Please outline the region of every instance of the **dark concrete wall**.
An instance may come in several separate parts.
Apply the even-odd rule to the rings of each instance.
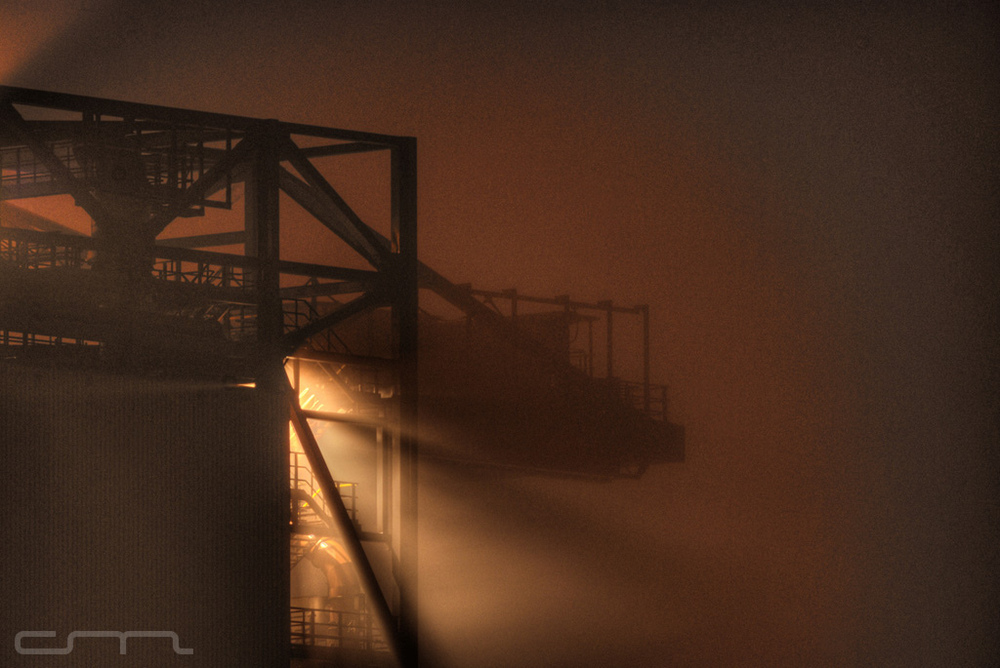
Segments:
[[[280,443],[280,406],[257,390],[9,366],[0,367],[0,437],[2,459],[0,600],[4,601],[0,651],[2,665],[61,666],[274,666],[283,660],[287,635],[287,456]],[[74,630],[164,630],[178,633],[181,647],[195,649],[188,657],[175,654],[168,638],[139,638],[128,641],[126,656],[120,656],[116,638],[80,638],[69,656],[20,656],[14,648],[15,634],[22,631],[55,630],[56,638],[25,640],[24,647],[65,647],[67,635]]]

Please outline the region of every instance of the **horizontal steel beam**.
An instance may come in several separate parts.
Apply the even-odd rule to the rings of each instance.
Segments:
[[[111,116],[126,119],[142,120],[151,119],[186,125],[245,131],[259,123],[260,119],[248,117],[182,109],[157,105],[128,102],[102,98],[52,92],[9,86],[0,86],[0,101],[20,105]],[[297,123],[277,123],[282,133],[339,140],[364,142],[392,146],[400,142],[401,137],[369,132],[345,130]]]
[[[398,360],[379,357],[358,355],[347,353],[306,350],[297,350],[287,358],[296,359],[304,361],[339,364],[353,365],[390,370],[398,370]]]
[[[157,246],[163,247],[200,248],[242,244],[245,242],[246,234],[243,230],[236,231],[179,237],[157,239]]]
[[[0,227],[0,238],[4,238],[59,247],[66,247],[84,250],[96,250],[99,242],[91,237],[72,233],[31,230],[22,228]]]
[[[607,303],[591,303],[571,300],[567,297],[563,298],[557,297],[547,298],[527,296],[513,291],[491,291],[469,288],[472,295],[493,298],[499,298],[524,302],[566,307],[574,309],[582,309],[606,311],[610,308],[613,312],[640,315],[646,306],[640,305],[632,307],[614,306]]]
[[[348,142],[346,143],[300,148],[299,150],[306,158],[326,157],[340,155],[353,154],[386,150],[391,148],[385,145],[360,142]]]
[[[282,298],[304,298],[361,293],[371,288],[371,281],[358,281],[344,280],[330,283],[309,284],[283,287],[281,291]]]
[[[349,268],[283,260],[278,263],[279,273],[330,279],[356,281],[365,283],[367,290],[374,283],[378,281],[380,276],[379,272],[369,270]]]
[[[335,413],[324,411],[307,410],[303,409],[302,413],[306,418],[330,422],[336,422],[376,428],[385,425],[385,421],[381,420],[363,417],[354,414],[344,413]]]
[[[48,181],[24,183],[18,184],[15,183],[0,187],[0,200],[8,201],[6,200],[29,199],[39,197],[53,196],[67,194],[71,194],[71,188],[59,181],[54,179]]]
[[[201,126],[179,125],[167,121],[145,120],[110,120],[102,118],[99,123],[85,120],[34,120],[26,119],[26,124],[33,130],[44,136],[47,142],[93,139],[94,130],[104,131],[113,128],[122,135],[135,133],[141,138],[143,148],[167,149],[177,140],[184,142],[214,143],[237,138],[232,135],[233,131],[223,128],[208,128]],[[0,127],[0,145],[8,147],[19,145],[8,140],[12,137]],[[206,151],[215,151],[222,150],[203,146]],[[4,163],[4,168],[10,168],[12,164]]]

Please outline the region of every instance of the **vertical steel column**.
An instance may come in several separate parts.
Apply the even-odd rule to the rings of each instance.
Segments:
[[[257,259],[257,269],[254,275],[257,304],[257,337],[261,355],[257,381],[259,386],[266,386],[277,391],[285,386],[280,344],[283,333],[283,319],[280,289],[279,261],[280,257],[279,230],[279,126],[277,121],[265,121],[248,133],[246,140],[253,142],[254,150],[251,174],[246,183],[245,210],[246,254]]]
[[[416,138],[398,138],[391,150],[391,185],[392,193],[391,230],[394,271],[393,318],[397,329],[399,381],[400,392],[399,407],[400,498],[399,561],[401,663],[405,666],[416,666],[418,662],[417,622],[418,598],[417,512],[418,508],[417,461],[417,332],[418,328],[417,187]]]
[[[278,140],[279,126],[277,121],[265,121],[253,129],[243,141],[254,142],[249,173],[245,186],[245,207],[246,255],[256,258],[256,267],[253,273],[257,316],[258,353],[255,362],[256,392],[263,392],[269,407],[263,442],[269,445],[264,455],[284,482],[274,493],[283,497],[275,500],[284,508],[284,517],[276,531],[281,533],[282,549],[287,565],[287,552],[290,539],[290,503],[288,477],[289,421],[284,405],[288,391],[280,345],[283,329],[279,266],[279,165]],[[286,566],[278,570],[273,577],[282,579],[283,600],[275,602],[284,613],[276,616],[275,637],[283,637],[285,645],[283,653],[287,658],[290,648],[290,612],[288,594],[290,590],[290,572]]]

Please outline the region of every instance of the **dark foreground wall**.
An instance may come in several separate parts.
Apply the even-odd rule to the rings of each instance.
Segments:
[[[7,666],[273,666],[282,663],[287,635],[287,455],[281,446],[278,407],[258,390],[17,367],[0,366],[0,454],[2,458],[0,504],[0,599],[3,603],[0,664]],[[169,638],[131,638],[122,657],[118,638],[77,638],[69,655],[22,655],[16,651],[15,638],[20,631],[56,631],[55,638],[22,638],[22,648],[66,648],[70,632],[95,631],[173,631],[190,654],[176,654]]]

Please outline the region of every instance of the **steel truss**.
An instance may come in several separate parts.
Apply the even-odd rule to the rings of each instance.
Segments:
[[[416,139],[0,86],[0,202],[69,196],[92,222],[87,231],[19,209],[13,226],[0,219],[0,348],[7,358],[44,359],[151,374],[205,377],[270,393],[288,406],[287,417],[271,425],[270,439],[290,452],[289,537],[291,565],[313,553],[326,535],[340,537],[344,557],[355,566],[364,599],[350,610],[315,610],[296,605],[289,619],[292,647],[393,655],[404,665],[417,665],[417,367],[418,289],[434,292],[462,314],[467,332],[484,331],[531,367],[526,377],[538,387],[523,400],[550,402],[534,413],[544,420],[577,424],[579,437],[599,441],[588,461],[599,476],[640,475],[650,462],[683,459],[683,429],[666,421],[666,389],[650,382],[648,308],[528,297],[513,291],[487,292],[452,283],[416,258]],[[373,433],[376,510],[373,527],[360,528],[353,485],[330,475],[315,432],[333,423],[346,423]],[[367,152],[387,156],[388,220],[383,233],[349,206],[332,166]],[[534,338],[518,304],[552,306],[587,323],[590,346],[580,357]],[[332,264],[296,261],[281,244],[281,232],[290,221],[281,203],[290,202],[350,257]],[[614,327],[618,314],[642,317],[642,382],[628,384],[615,373]],[[347,398],[338,410],[309,400],[307,377],[318,379]],[[606,322],[603,378],[594,370],[594,313]],[[390,569],[370,564],[372,545],[389,553]],[[241,210],[237,224],[208,224],[217,215]],[[462,354],[473,358],[484,339],[468,336]],[[459,395],[453,411],[474,413]],[[359,322],[369,327],[359,347]]]
[[[29,357],[72,350],[75,360],[145,373],[207,376],[273,393],[289,404],[288,420],[273,425],[273,442],[289,445],[289,424],[316,490],[309,500],[326,533],[337,534],[357,572],[365,602],[355,615],[372,616],[385,637],[360,649],[390,648],[402,665],[416,665],[416,480],[417,354],[416,139],[6,87],[0,87],[0,201],[69,195],[93,222],[90,235],[54,224],[43,229],[0,228],[0,340],[11,357]],[[329,362],[325,355],[340,362],[333,375],[351,391],[362,392],[360,380],[373,368],[387,393],[376,414],[381,451],[378,474],[380,488],[390,490],[376,530],[362,534],[324,462],[308,420],[346,418],[304,411],[297,397],[299,367]],[[315,161],[373,151],[389,155],[391,219],[387,237],[361,221]],[[287,196],[362,259],[367,268],[297,262],[283,255],[280,239],[282,194]],[[374,311],[388,311],[385,348],[376,356],[355,354],[337,341],[334,326]],[[202,218],[208,210],[234,208],[234,188],[242,186],[244,199],[242,226],[179,236],[169,233],[176,220]],[[383,542],[392,553],[393,572],[379,580],[369,563],[361,540]],[[299,511],[298,489],[289,497],[292,556],[296,554],[296,533],[308,525]],[[296,610],[293,641],[303,642],[306,618],[317,624],[314,613]],[[296,355],[293,389],[283,364]],[[222,253],[205,248],[240,245],[244,252]],[[348,647],[326,632],[327,647]]]

